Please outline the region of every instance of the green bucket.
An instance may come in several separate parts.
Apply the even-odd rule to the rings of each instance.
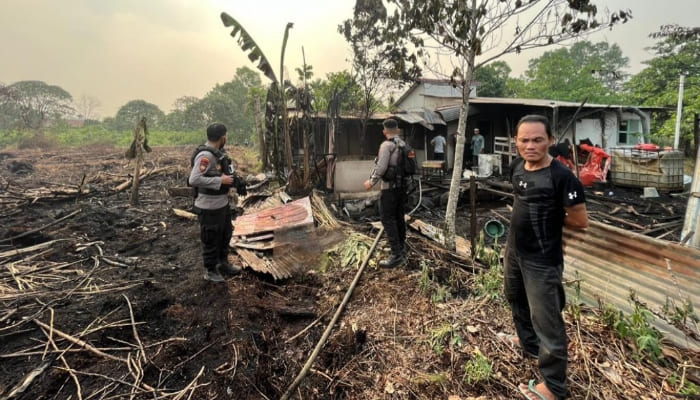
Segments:
[[[487,235],[492,238],[496,239],[504,235],[505,231],[505,227],[499,220],[495,219],[491,219],[486,222],[484,226],[484,230]]]

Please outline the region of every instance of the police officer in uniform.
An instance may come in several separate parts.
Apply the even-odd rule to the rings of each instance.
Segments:
[[[240,273],[241,268],[228,263],[229,243],[232,236],[232,214],[229,204],[229,191],[232,186],[240,187],[234,174],[231,160],[223,149],[227,141],[227,129],[222,123],[214,123],[207,127],[207,143],[198,147],[193,154],[191,161],[192,168],[188,180],[190,185],[195,188],[196,194],[194,205],[194,211],[199,217],[203,262],[206,269],[204,279],[214,282],[225,282],[222,273],[233,276]],[[243,183],[243,189],[238,189],[239,195],[245,188]]]
[[[405,246],[406,230],[404,215],[404,208],[406,197],[404,182],[400,179],[386,179],[386,171],[392,167],[396,168],[398,164],[399,151],[396,151],[398,147],[406,144],[399,136],[400,131],[396,119],[385,119],[383,123],[383,133],[386,139],[380,146],[373,170],[370,179],[364,182],[364,186],[367,191],[381,181],[380,213],[381,221],[391,248],[391,256],[387,259],[379,262],[380,267],[389,268],[402,264],[406,259],[406,250]]]

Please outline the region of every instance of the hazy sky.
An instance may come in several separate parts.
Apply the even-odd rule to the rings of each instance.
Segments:
[[[238,66],[254,67],[221,22],[219,15],[223,10],[238,20],[262,48],[277,72],[284,29],[287,22],[295,23],[289,37],[285,62],[289,72],[296,76],[294,69],[302,64],[301,47],[305,47],[306,63],[313,65],[315,77],[324,77],[327,73],[348,69],[349,49],[336,27],[342,20],[351,16],[354,0],[47,0],[0,0],[0,82],[7,84],[22,80],[39,80],[62,87],[78,99],[83,95],[97,98],[101,103],[98,113],[100,117],[113,116],[120,106],[131,100],[140,99],[156,104],[165,112],[169,112],[175,99],[186,95],[202,97],[216,84],[231,80]],[[700,4],[699,0],[668,0],[662,3],[655,0],[596,0],[597,4],[613,9],[630,8],[634,17],[631,21],[610,31],[595,33],[589,40],[617,43],[630,60],[630,73],[638,72],[651,54],[644,49],[655,42],[646,36],[663,24],[676,23],[687,26],[697,26]],[[528,59],[542,53],[530,51],[506,58],[516,77],[526,69]]]

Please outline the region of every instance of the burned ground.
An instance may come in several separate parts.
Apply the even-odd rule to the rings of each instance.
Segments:
[[[219,285],[203,281],[197,222],[174,215],[172,208],[190,209],[191,198],[169,196],[168,188],[184,185],[190,148],[160,148],[148,155],[137,207],[129,207],[129,189],[120,189],[131,171],[119,150],[109,149],[4,151],[0,157],[0,194],[2,225],[0,229],[0,397],[23,399],[97,399],[118,398],[157,399],[248,399],[279,398],[299,373],[356,273],[358,260],[342,266],[343,252],[338,249],[306,258],[295,277],[279,282],[245,268],[242,274]],[[457,398],[517,399],[517,384],[536,377],[536,366],[496,338],[497,331],[513,332],[509,314],[498,289],[497,273],[488,275],[486,266],[468,261],[411,232],[409,262],[405,267],[380,271],[371,260],[343,314],[308,375],[295,392],[296,398],[339,399],[400,398],[410,399]],[[620,339],[600,318],[602,310],[573,305],[565,313],[568,326],[572,399],[675,398],[698,382],[699,355],[664,343],[660,362],[635,353],[636,343]],[[644,221],[632,211],[654,218],[671,206],[675,215],[681,213],[682,199],[665,196],[647,207],[632,190],[622,205],[605,194],[590,194],[603,205],[592,210],[646,227],[668,220]],[[333,232],[355,237],[354,251],[365,253],[377,231],[365,224],[343,224]],[[480,199],[479,224],[505,211],[508,200],[492,193]],[[419,210],[420,217],[431,222],[440,221],[440,212]],[[253,161],[240,160],[242,152],[235,152],[244,172]],[[458,224],[460,234],[467,235],[467,224]],[[373,260],[385,253],[383,242]],[[679,240],[675,232],[666,238]]]

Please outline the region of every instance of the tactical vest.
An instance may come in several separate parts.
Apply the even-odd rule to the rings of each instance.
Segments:
[[[232,161],[225,152],[206,145],[201,145],[196,148],[191,157],[191,168],[194,168],[194,162],[198,154],[204,151],[207,151],[213,154],[217,161],[218,168],[208,170],[204,175],[205,176],[210,177],[221,176],[222,174],[233,175],[233,170]],[[210,195],[227,195],[231,186],[222,184],[219,190],[215,190],[206,188],[200,188],[194,187],[195,197],[199,193]]]

